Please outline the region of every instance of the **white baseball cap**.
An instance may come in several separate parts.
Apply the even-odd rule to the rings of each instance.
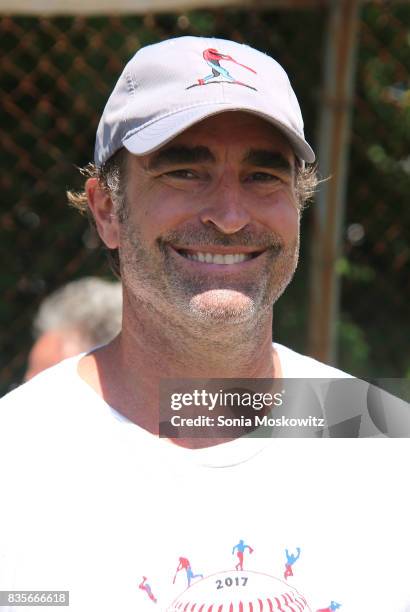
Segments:
[[[123,146],[134,155],[145,155],[158,149],[191,126],[208,117],[228,111],[246,111],[264,119],[280,130],[289,141],[297,157],[304,161],[314,162],[315,154],[304,138],[302,114],[295,94],[286,73],[279,63],[267,55],[246,45],[222,39],[189,36],[171,39],[140,49],[126,65],[107,102],[97,130],[95,150],[95,163],[99,167]]]

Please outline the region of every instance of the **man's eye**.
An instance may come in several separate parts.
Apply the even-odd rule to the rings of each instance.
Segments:
[[[179,170],[175,170],[167,172],[164,174],[167,176],[175,178],[188,179],[192,179],[197,178],[197,176],[193,171],[185,169],[177,169]]]
[[[247,176],[246,180],[250,182],[254,181],[257,182],[272,182],[281,180],[279,177],[269,173],[265,172],[255,172]]]

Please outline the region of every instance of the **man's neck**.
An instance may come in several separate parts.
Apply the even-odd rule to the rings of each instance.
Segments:
[[[269,313],[257,322],[224,326],[219,322],[198,334],[198,329],[180,328],[164,319],[152,321],[149,314],[141,310],[136,317],[124,312],[123,331],[114,341],[82,359],[79,365],[79,374],[107,403],[130,420],[153,433],[158,433],[159,384],[162,378],[179,378],[280,378],[281,374],[279,357],[272,347],[271,333],[273,316]]]

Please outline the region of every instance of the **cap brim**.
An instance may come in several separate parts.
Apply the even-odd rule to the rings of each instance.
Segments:
[[[123,141],[123,146],[131,153],[138,156],[151,153],[160,148],[193,125],[211,116],[230,111],[244,111],[258,116],[275,126],[289,141],[294,150],[297,157],[306,162],[311,163],[315,161],[315,154],[310,146],[303,137],[279,120],[254,108],[241,106],[231,105],[227,103],[215,103],[213,104],[205,104],[176,112],[156,120],[126,136]]]

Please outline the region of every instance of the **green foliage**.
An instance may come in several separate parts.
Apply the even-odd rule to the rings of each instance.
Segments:
[[[410,331],[408,311],[410,292],[410,278],[408,272],[410,260],[410,208],[407,203],[410,190],[410,159],[409,155],[410,113],[409,97],[410,83],[409,67],[410,63],[410,6],[400,5],[385,7],[374,4],[367,4],[363,7],[360,34],[359,59],[357,69],[355,107],[352,130],[352,152],[349,171],[346,224],[361,222],[365,237],[356,244],[345,238],[343,258],[339,264],[343,279],[342,290],[342,318],[362,331],[369,349],[366,366],[360,365],[357,374],[365,370],[376,376],[405,376],[410,357],[409,339]],[[349,362],[348,351],[340,350],[340,364],[347,369]]]
[[[371,371],[369,367],[370,347],[363,330],[357,325],[347,320],[343,319],[339,321],[337,332],[338,336],[338,358],[347,372],[354,372],[356,376],[363,377],[370,375]]]

